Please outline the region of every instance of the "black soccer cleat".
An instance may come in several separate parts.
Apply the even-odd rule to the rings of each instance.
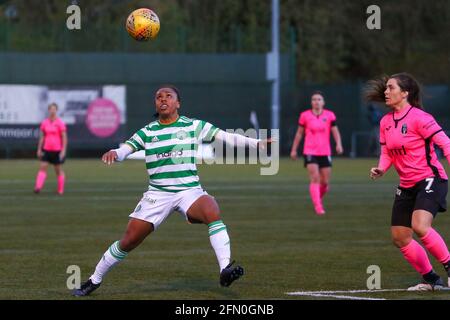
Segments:
[[[98,284],[94,284],[91,280],[92,279],[88,279],[86,282],[81,285],[80,289],[76,289],[72,291],[72,295],[75,296],[87,296],[89,295],[99,287],[100,287],[101,283]]]
[[[240,266],[238,266],[232,267],[235,261],[233,261],[228,265],[221,271],[220,278],[220,285],[224,287],[229,287],[232,283],[233,282],[238,279],[242,276],[244,275],[244,269]]]

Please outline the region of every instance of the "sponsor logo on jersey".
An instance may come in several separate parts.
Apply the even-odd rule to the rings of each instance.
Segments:
[[[158,142],[161,140],[157,139],[159,138],[155,136],[155,137],[152,138],[152,142]]]
[[[168,152],[160,153],[157,154],[157,159],[161,159],[172,158],[182,157],[183,155],[183,149],[179,150],[176,150]]]
[[[392,126],[388,126],[390,127],[386,127],[385,130],[388,131],[390,130]]]
[[[388,149],[389,154],[392,156],[396,156],[407,155],[406,149],[403,145],[402,148],[392,149]]]

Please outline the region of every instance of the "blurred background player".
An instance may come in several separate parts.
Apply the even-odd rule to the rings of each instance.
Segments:
[[[330,131],[336,143],[336,151],[340,156],[343,152],[340,133],[336,124],[336,116],[332,111],[325,109],[325,103],[324,94],[318,90],[311,95],[311,109],[301,113],[298,122],[299,126],[295,136],[290,155],[293,160],[297,160],[297,151],[303,136],[305,136],[303,152],[304,158],[304,166],[307,168],[310,180],[310,194],[315,210],[316,214],[321,215],[326,214],[322,203],[322,199],[329,190],[332,162],[331,158]]]
[[[379,109],[372,103],[368,105],[368,111],[367,118],[370,125],[370,132],[368,148],[368,156],[374,156],[378,157],[380,153],[379,134],[379,127],[381,119],[383,115]]]
[[[67,140],[66,125],[61,119],[57,117],[58,106],[54,102],[48,106],[48,117],[40,124],[40,134],[37,151],[37,157],[41,161],[38,173],[36,177],[34,192],[39,193],[43,188],[47,175],[47,169],[49,164],[54,165],[56,176],[57,174],[57,192],[59,195],[63,195],[65,182],[65,174],[62,168],[65,159],[67,147]]]
[[[432,227],[433,220],[437,213],[446,211],[446,198],[448,187],[448,180],[447,175],[434,150],[434,145],[441,147],[450,163],[450,140],[439,125],[431,115],[423,111],[420,84],[409,74],[401,73],[377,80],[369,81],[366,94],[369,101],[384,102],[391,111],[382,118],[380,125],[380,136],[381,152],[378,167],[371,169],[370,173],[371,179],[377,179],[384,175],[393,164],[400,178],[400,184],[397,189],[392,212],[391,231],[394,244],[398,247],[407,261],[422,275],[424,282],[408,289],[411,290],[437,290],[445,287],[442,279],[434,272],[426,252],[413,237],[414,233],[418,236],[425,248],[442,264],[450,277],[450,255],[447,247],[441,236]]]
[[[189,221],[193,223],[202,223],[208,225],[210,242],[215,252],[219,265],[221,286],[228,286],[244,274],[244,268],[230,264],[230,239],[225,225],[221,219],[219,207],[215,199],[206,193],[201,187],[197,173],[195,152],[199,143],[217,140],[243,147],[247,144],[255,149],[260,144],[259,140],[225,132],[204,121],[191,119],[178,114],[181,100],[178,89],[172,86],[163,86],[156,92],[155,99],[156,110],[158,119],[140,130],[119,149],[109,151],[103,155],[102,159],[106,164],[111,164],[115,161],[122,161],[132,153],[144,149],[146,153],[146,163],[150,179],[148,190],[131,215],[127,229],[121,240],[113,243],[105,253],[97,265],[94,274],[77,290],[72,293],[77,296],[86,296],[99,287],[105,274],[115,265],[124,259],[130,251],[134,249],[174,211],[178,211]]]

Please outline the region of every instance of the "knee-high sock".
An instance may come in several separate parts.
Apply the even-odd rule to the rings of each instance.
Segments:
[[[94,274],[90,278],[94,284],[101,283],[103,278],[109,270],[121,261],[126,257],[128,253],[120,249],[119,242],[120,241],[116,241],[110,246],[98,263],[95,270]]]
[[[35,185],[35,189],[37,190],[41,190],[43,188],[47,175],[46,171],[40,170],[39,170],[36,177]]]
[[[215,252],[218,262],[220,270],[221,272],[230,262],[231,251],[230,248],[230,239],[228,235],[226,227],[221,220],[219,220],[208,224],[209,230],[210,242]]]
[[[309,187],[310,192],[310,196],[314,206],[316,209],[321,208],[322,208],[322,204],[320,192],[320,184],[318,183],[310,183],[310,189]]]
[[[325,194],[329,192],[329,184],[321,184],[320,187],[320,195],[322,199],[325,195]]]
[[[428,257],[424,248],[420,246],[420,244],[413,239],[409,244],[399,249],[403,254],[404,258],[414,267],[414,269],[422,275],[424,275],[432,271],[432,267]]]
[[[430,228],[426,235],[420,239],[421,240],[426,249],[437,259],[440,263],[445,264],[450,261],[450,254],[448,249],[444,241],[440,235],[432,228]]]
[[[60,194],[63,194],[64,192],[65,179],[65,175],[64,174],[60,174],[57,179],[58,184],[57,188],[57,192]]]

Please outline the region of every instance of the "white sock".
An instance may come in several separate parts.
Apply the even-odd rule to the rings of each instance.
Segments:
[[[213,248],[215,252],[221,272],[230,262],[231,251],[230,248],[230,239],[228,235],[226,227],[221,220],[208,224],[209,229],[210,241]]]
[[[95,284],[101,283],[103,278],[109,270],[121,261],[127,256],[127,252],[121,250],[119,245],[119,241],[116,241],[110,246],[98,263],[95,270],[94,274],[90,277],[91,281]]]

